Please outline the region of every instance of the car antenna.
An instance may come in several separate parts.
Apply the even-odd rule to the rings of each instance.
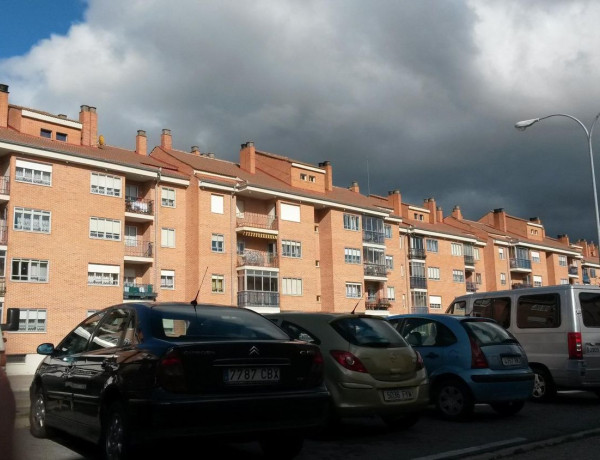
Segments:
[[[197,300],[204,280],[208,269],[208,266],[207,266],[203,277],[196,295],[194,299],[190,302],[196,312],[196,307],[198,303]]]
[[[356,309],[358,305],[362,299],[362,296],[357,302],[354,307],[352,311],[351,310],[351,314],[354,314]]]

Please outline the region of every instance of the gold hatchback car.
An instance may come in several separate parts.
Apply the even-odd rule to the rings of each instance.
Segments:
[[[332,398],[331,422],[339,422],[341,418],[352,417],[379,416],[391,428],[408,428],[416,423],[429,402],[429,386],[427,374],[422,358],[386,320],[380,317],[362,314],[284,312],[265,315],[293,338],[319,345],[325,362],[325,381]]]

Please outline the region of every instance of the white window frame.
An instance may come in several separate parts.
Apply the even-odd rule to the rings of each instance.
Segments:
[[[174,290],[175,288],[175,271],[173,270],[162,270],[161,268],[161,279],[160,288],[166,290]]]
[[[90,217],[90,222],[89,237],[92,239],[98,239],[116,241],[121,241],[121,221],[113,219],[97,217]]]
[[[451,254],[454,256],[462,256],[463,254],[463,244],[461,243],[451,243]]]
[[[453,269],[453,281],[457,283],[463,283],[465,282],[465,278],[464,271],[462,270],[457,269]]]
[[[13,258],[11,261],[11,281],[19,282],[40,283],[47,283],[49,279],[49,260],[44,260],[21,258]],[[27,273],[21,276],[21,272],[25,266]],[[15,276],[15,263],[18,264],[17,274]]]
[[[302,245],[300,241],[286,240],[282,240],[282,257],[297,258],[302,258]]]
[[[90,181],[90,193],[107,196],[122,197],[122,181],[121,177],[97,172],[91,172]]]
[[[349,298],[362,298],[362,284],[360,283],[347,282],[346,284],[345,282],[346,290],[346,297]]]
[[[394,268],[394,259],[392,255],[385,255],[385,264],[387,269],[389,270],[393,270]]]
[[[535,287],[539,287],[543,286],[543,281],[542,276],[538,275],[533,275],[533,286]]]
[[[161,189],[161,206],[165,207],[176,208],[176,189],[162,186]]]
[[[427,252],[436,253],[440,252],[439,251],[439,242],[437,239],[427,238],[426,241],[426,248]]]
[[[392,237],[392,226],[389,224],[385,224],[384,227],[384,235],[386,239],[391,239]]]
[[[541,262],[540,253],[537,251],[530,251],[530,255],[531,259],[532,262],[539,263]]]
[[[430,295],[429,298],[429,308],[435,310],[441,310],[442,306],[442,300],[441,296]]]
[[[360,220],[359,216],[350,214],[344,214],[343,217],[343,225],[344,229],[352,231],[359,231],[360,229]]]
[[[16,159],[16,166],[15,181],[28,183],[36,185],[48,186],[52,186],[52,165]]]
[[[504,248],[498,248],[498,256],[500,260],[505,260],[505,253]]]
[[[568,265],[567,262],[567,256],[563,255],[558,255],[558,262],[559,266],[561,266],[565,267]]]
[[[47,309],[32,309],[20,308],[19,317],[19,332],[46,332],[47,322]]]
[[[217,253],[224,253],[224,236],[223,234],[219,234],[213,233],[211,237],[211,251]]]
[[[175,246],[175,229],[171,228],[161,228],[161,247],[174,248]]]
[[[395,287],[391,286],[387,286],[387,290],[386,288],[387,294],[387,299],[391,301],[392,301],[396,300],[395,295]]]
[[[118,286],[120,277],[120,266],[88,263],[88,286]]]
[[[301,222],[300,206],[286,203],[280,203],[281,220],[295,222]]]
[[[507,284],[506,275],[505,273],[500,273],[500,283],[501,285],[505,285]]]
[[[14,207],[13,229],[16,231],[20,231],[49,234],[51,227],[51,212],[49,211],[20,207]],[[25,224],[28,220],[27,228],[25,228]],[[43,226],[45,221],[47,221],[47,225]],[[37,230],[35,225],[37,221]]]
[[[220,274],[212,274],[211,279],[211,292],[215,294],[221,294],[225,293],[225,279],[224,275]]]
[[[344,257],[345,263],[352,264],[360,264],[361,262],[361,253],[360,249],[352,248],[345,248],[344,251],[345,251],[345,255]]]
[[[440,280],[440,268],[438,267],[427,267],[428,277],[428,279],[433,280]]]
[[[288,278],[284,277],[282,280],[282,295],[299,296],[303,296],[303,282],[302,278]]]
[[[211,212],[214,213],[220,214],[224,214],[224,197],[223,195],[211,194]]]

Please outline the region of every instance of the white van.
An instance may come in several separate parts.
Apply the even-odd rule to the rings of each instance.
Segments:
[[[553,286],[475,293],[456,297],[445,312],[451,314],[491,317],[511,332],[524,348],[528,358],[530,366],[535,371],[535,382],[532,399],[539,401],[549,400],[555,395],[557,390],[585,390],[594,391],[600,398],[600,287],[587,285],[559,285]]]

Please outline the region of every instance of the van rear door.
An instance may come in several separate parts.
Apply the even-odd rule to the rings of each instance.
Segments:
[[[577,294],[581,310],[581,336],[583,356],[586,364],[586,371],[585,384],[596,384],[600,387],[600,292],[581,291]]]

